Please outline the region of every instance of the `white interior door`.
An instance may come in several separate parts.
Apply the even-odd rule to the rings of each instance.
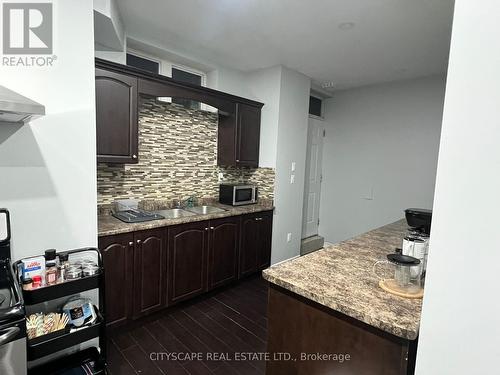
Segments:
[[[322,161],[323,147],[324,127],[322,121],[314,118],[309,118],[307,147],[306,162],[304,200],[303,215],[303,221],[302,238],[306,238],[318,234],[320,200],[322,173]]]

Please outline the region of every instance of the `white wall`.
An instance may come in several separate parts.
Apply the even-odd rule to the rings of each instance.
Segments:
[[[262,108],[261,115],[260,143],[259,156],[259,163],[260,167],[266,167],[275,168],[276,164],[278,135],[278,129],[280,106],[282,66],[276,66],[270,68],[262,69],[248,74],[246,78],[245,86],[248,86],[249,96],[265,104]]]
[[[499,372],[500,347],[498,341],[500,334],[500,289],[498,280],[500,257],[497,240],[499,232],[498,214],[500,206],[497,196],[500,189],[500,121],[500,71],[500,49],[496,47],[500,40],[500,25],[498,18],[500,3],[496,0],[484,0],[480,5],[466,0],[456,0],[455,10],[438,167],[429,258],[417,359],[417,375],[442,375],[495,374]]]
[[[336,93],[333,98],[325,100],[325,121],[326,133],[323,155],[323,181],[322,185],[319,232],[327,241],[335,243],[404,217],[403,209],[411,207],[432,208],[445,83],[443,77],[425,78],[371,86]],[[370,197],[373,190],[373,199],[364,199]]]
[[[110,51],[100,50],[96,48],[95,53],[95,57],[110,61],[121,64],[126,65],[126,52],[125,50],[121,51]]]
[[[300,248],[306,143],[307,139],[307,126],[310,85],[310,79],[304,75],[281,66],[270,67],[251,72],[244,72],[202,61],[196,61],[171,49],[163,49],[146,41],[129,38],[130,45],[136,51],[148,56],[171,61],[180,61],[185,65],[206,72],[206,85],[211,88],[264,103],[261,118],[260,157],[259,165],[276,169],[275,193],[275,204],[276,208],[274,220],[272,258],[272,264],[299,255]],[[296,162],[297,166],[295,184],[290,184],[291,162]],[[117,61],[122,57],[95,51],[99,57]],[[287,233],[292,234],[292,240],[287,242]]]
[[[214,89],[235,95],[244,97],[256,100],[256,97],[250,94],[248,87],[247,75],[243,72],[236,70],[224,67],[217,66],[210,74],[216,77],[211,83],[207,76],[207,86]]]
[[[290,258],[299,255],[302,227],[302,217],[306,152],[307,140],[308,113],[310,86],[310,79],[301,73],[282,67],[279,106],[279,115],[276,153],[275,210],[273,229],[272,252],[271,264],[273,264]],[[295,176],[295,184],[290,184],[290,176],[293,172]],[[290,171],[292,162],[297,163],[295,172]],[[291,241],[287,242],[287,233],[291,233]]]
[[[96,50],[103,51],[118,51],[123,53],[126,41],[124,27],[115,0],[93,0],[94,16],[94,38]]]
[[[0,66],[0,84],[12,89],[45,105],[47,115],[26,126],[0,124],[0,206],[8,208],[11,212],[14,259],[42,253],[47,248],[65,249],[97,245],[96,200],[95,127],[93,12],[91,0],[66,0],[54,2],[54,54],[58,56],[54,66],[45,68]]]

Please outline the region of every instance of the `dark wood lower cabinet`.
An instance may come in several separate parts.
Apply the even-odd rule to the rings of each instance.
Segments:
[[[257,270],[257,258],[259,222],[255,219],[259,216],[253,215],[247,215],[242,218],[241,231],[239,269],[239,276],[243,277],[253,273]]]
[[[270,266],[271,256],[272,240],[272,236],[273,212],[265,212],[258,215],[259,221],[259,232],[258,236],[259,240],[257,252],[258,252],[257,259],[258,266],[258,270],[262,270]]]
[[[168,259],[169,287],[168,300],[169,304],[173,304],[200,294],[207,290],[207,271],[208,239],[209,225],[208,221],[204,221],[178,225],[168,228]]]
[[[259,213],[190,223],[130,233],[99,237],[99,243],[106,271],[106,312],[107,326],[114,328],[179,302],[193,297],[215,288],[223,286],[268,267],[270,262],[273,212],[269,211]]]
[[[273,215],[270,211],[242,216],[240,250],[240,261],[239,276],[242,277],[252,274],[269,266],[271,253],[272,229],[272,225]]]
[[[132,316],[133,298],[134,246],[133,232],[118,235],[99,238],[99,247],[102,253],[105,271],[106,318],[108,327],[115,327],[126,324]]]
[[[163,228],[155,229],[137,232],[134,235],[135,244],[134,251],[134,302],[133,317],[137,318],[159,310],[167,306],[166,295],[166,289],[167,275],[166,271],[167,265],[165,232]]]
[[[312,374],[345,374],[368,375],[411,375],[414,370],[416,341],[410,341],[394,336],[320,305],[270,283],[268,307],[268,350],[272,360],[267,362],[266,375]],[[279,357],[280,353],[289,353],[291,357]],[[319,358],[316,353],[332,356]]]
[[[209,242],[209,290],[227,284],[236,280],[238,276],[238,251],[239,243],[240,221],[239,217],[229,217],[210,221]]]

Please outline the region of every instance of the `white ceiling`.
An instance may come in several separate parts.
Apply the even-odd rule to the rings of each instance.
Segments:
[[[209,0],[116,0],[129,37],[153,43],[198,59],[245,71],[281,64],[304,73],[320,84],[333,83],[334,90],[388,81],[442,73],[446,71],[454,0]],[[356,25],[350,29],[344,30],[338,25],[352,22]]]

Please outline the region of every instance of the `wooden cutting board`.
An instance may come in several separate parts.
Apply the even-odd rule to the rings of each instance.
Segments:
[[[389,293],[399,296],[404,298],[419,299],[423,298],[424,292],[423,288],[415,288],[415,290],[410,291],[406,289],[400,288],[394,279],[386,279],[378,281],[381,288]]]

